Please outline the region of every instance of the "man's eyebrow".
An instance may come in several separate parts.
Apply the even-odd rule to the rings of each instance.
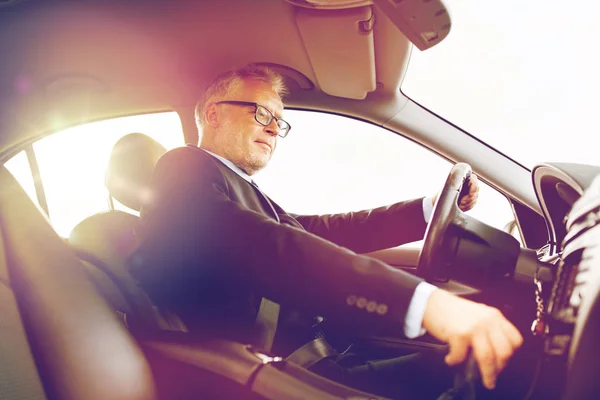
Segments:
[[[283,114],[284,108],[282,105],[281,110],[282,108],[281,112],[278,111],[274,112],[272,111],[274,116],[275,115],[277,118],[281,118]]]
[[[282,112],[275,111],[269,107],[264,105],[261,105],[264,107],[270,112],[277,118],[280,119],[282,115]],[[258,103],[256,103],[260,105],[262,104]]]

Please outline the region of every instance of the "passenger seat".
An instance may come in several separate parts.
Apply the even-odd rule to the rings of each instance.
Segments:
[[[4,167],[0,167],[0,231],[6,271],[6,282],[12,289],[24,329],[19,326],[12,296],[6,294],[6,288],[2,286],[3,305],[10,310],[0,316],[0,363],[4,372],[0,379],[0,393],[3,399],[12,400],[28,398],[87,399],[154,399],[156,392],[150,368],[141,350],[88,278],[74,253],[57,234],[10,173]],[[5,346],[11,346],[9,354],[19,354],[23,359],[4,358]],[[7,330],[5,319],[8,315],[10,325]],[[26,347],[26,340],[31,348],[31,357]],[[34,362],[38,373],[31,368]]]

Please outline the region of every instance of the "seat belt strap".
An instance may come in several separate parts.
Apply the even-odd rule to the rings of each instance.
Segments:
[[[280,305],[263,297],[260,304],[255,323],[255,325],[258,329],[259,335],[256,345],[261,349],[265,351],[270,352],[272,348],[277,328],[280,309]]]
[[[285,360],[296,364],[305,368],[309,368],[318,362],[328,357],[340,354],[327,342],[325,338],[321,337],[313,340],[307,343],[288,356]]]

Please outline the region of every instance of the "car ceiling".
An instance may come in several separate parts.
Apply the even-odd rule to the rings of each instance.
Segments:
[[[379,8],[373,5],[340,10],[312,9],[293,5],[301,0],[0,0],[0,53],[2,57],[0,80],[0,160],[7,160],[27,143],[70,126],[113,117],[168,110],[179,111],[187,142],[194,142],[198,134],[194,125],[193,106],[208,83],[219,72],[251,62],[266,63],[276,67],[286,77],[291,94],[285,101],[287,107],[329,111],[363,119],[412,138],[451,161],[468,160],[482,179],[540,213],[528,171],[504,156],[480,142],[471,140],[459,129],[431,115],[402,95],[399,88],[407,69],[413,45]]]
[[[47,133],[80,123],[114,116],[173,109],[189,111],[211,78],[221,71],[252,62],[270,63],[285,75],[292,91],[287,103],[305,107],[332,99],[363,99],[372,91],[384,94],[397,93],[407,67],[412,45],[376,6],[365,6],[342,10],[318,10],[295,6],[283,0],[245,0],[53,1],[30,0],[5,2],[0,7],[0,49],[3,59],[0,77],[0,151]]]

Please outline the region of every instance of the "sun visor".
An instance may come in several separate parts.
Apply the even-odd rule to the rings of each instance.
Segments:
[[[451,20],[447,8],[442,0],[285,0],[297,6],[325,10],[345,9],[375,4],[411,42],[422,51],[437,45],[448,35],[451,25]]]
[[[376,78],[373,35],[374,17],[371,7],[367,6],[341,10],[313,10],[305,8],[297,8],[296,21],[319,86],[323,92],[335,96],[354,99],[364,99],[368,93],[376,89]]]

